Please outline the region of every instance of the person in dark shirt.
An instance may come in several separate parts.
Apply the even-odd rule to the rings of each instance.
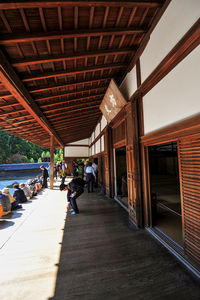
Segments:
[[[19,185],[18,184],[14,184],[13,189],[14,187],[15,191],[13,195],[14,198],[18,204],[21,203],[27,202],[27,199],[25,195],[23,190],[19,188]]]
[[[44,188],[48,188],[47,181],[48,176],[49,178],[48,171],[43,165],[39,168],[42,170],[43,182],[42,187]]]
[[[60,190],[63,191],[68,191],[67,196],[68,201],[69,201],[72,208],[71,213],[73,215],[78,214],[79,212],[78,205],[77,207],[76,199],[84,192],[84,188],[85,182],[83,179],[79,178],[74,178],[70,183],[66,185],[67,184],[61,184],[60,186]]]

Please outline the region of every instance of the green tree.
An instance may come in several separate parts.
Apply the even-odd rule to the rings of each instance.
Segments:
[[[22,139],[14,135],[11,135],[6,132],[2,130],[1,132],[0,130],[0,162],[1,164],[6,163],[16,163],[16,161],[21,162],[35,162],[50,161],[50,154],[49,150],[46,149],[34,144],[29,142],[29,141]],[[54,158],[54,162],[61,161],[63,160],[63,150],[61,149],[56,149],[54,153],[55,153]],[[17,155],[17,157],[14,156]]]
[[[0,163],[12,163],[16,162],[16,158],[14,157],[13,159],[13,155],[18,154],[19,154],[27,158],[28,163],[29,162],[31,158],[35,161],[36,161],[40,158],[42,153],[45,149],[41,147],[31,143],[26,140],[20,138],[16,136],[12,135],[9,134],[4,131],[0,131],[0,154],[1,152],[0,159]],[[23,158],[24,162],[25,161],[27,159]],[[21,161],[21,159],[18,160]]]

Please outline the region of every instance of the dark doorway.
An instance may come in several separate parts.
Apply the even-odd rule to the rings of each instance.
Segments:
[[[127,207],[128,207],[128,200],[127,181],[127,174],[126,155],[126,148],[125,146],[120,148],[115,149],[115,166],[116,170],[115,179],[115,197]]]
[[[96,189],[98,187],[100,183],[99,180],[99,164],[98,157],[95,157],[93,160],[93,164],[94,162],[97,166],[97,169],[95,169],[96,178],[95,185]]]
[[[175,142],[165,144],[157,145],[149,147],[149,165],[150,173],[151,195],[152,217],[152,226],[159,231],[165,235],[176,244],[182,247],[183,246],[182,229],[181,201],[180,196],[180,192],[179,173],[178,166],[177,143]]]

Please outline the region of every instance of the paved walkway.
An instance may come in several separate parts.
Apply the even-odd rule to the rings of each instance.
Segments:
[[[45,189],[38,196],[33,198],[30,202],[23,204],[23,210],[16,211],[12,216],[0,221],[0,300],[44,300],[54,295],[54,291],[60,255],[61,245],[66,216],[66,199],[65,194],[60,192],[58,189],[54,190]]]
[[[85,193],[77,200],[80,210],[80,214],[74,216],[68,215],[65,223],[66,193],[55,190],[47,190],[31,203],[27,204],[20,218],[13,219],[8,221],[17,223],[12,226],[4,227],[0,232],[7,230],[8,235],[1,244],[0,255],[0,299],[5,300],[43,300],[47,299],[55,300],[92,299],[96,300],[117,299],[152,300],[161,299],[200,299],[200,282],[195,278],[161,245],[144,230],[138,230],[129,225],[126,212],[114,201],[101,196],[96,193]]]

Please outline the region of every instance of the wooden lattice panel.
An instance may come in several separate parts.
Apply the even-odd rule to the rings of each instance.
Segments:
[[[184,234],[185,240],[185,253],[190,257],[197,263],[200,264],[200,137],[191,139],[181,140],[179,144],[180,146],[179,152],[180,157],[181,181],[182,196],[183,206]]]

